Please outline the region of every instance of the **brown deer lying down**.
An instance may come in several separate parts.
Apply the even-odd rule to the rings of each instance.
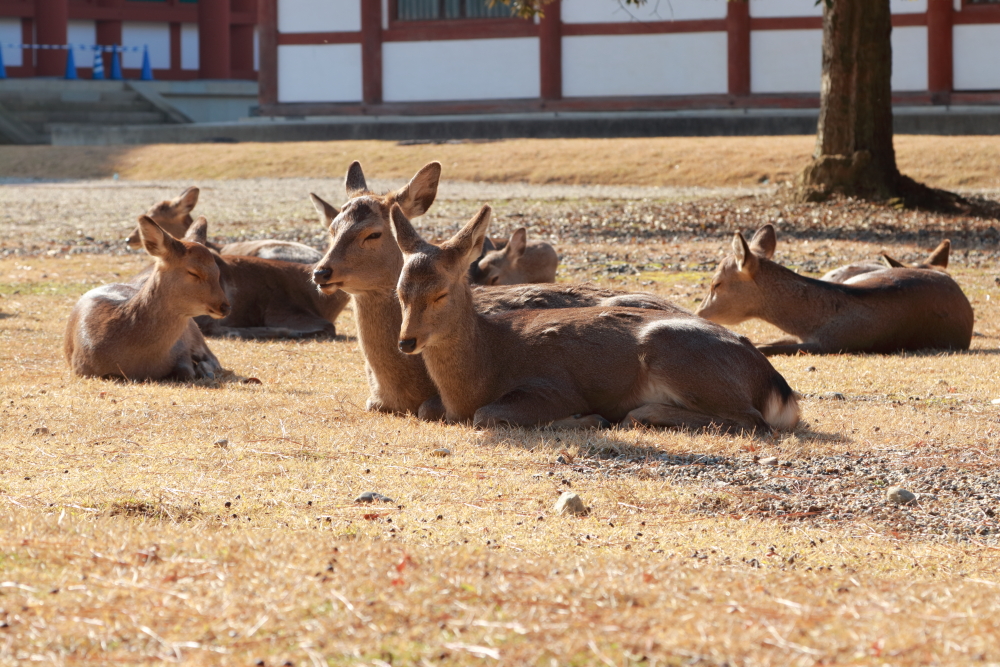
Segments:
[[[359,342],[365,359],[366,372],[371,394],[367,402],[367,409],[398,413],[415,413],[425,419],[440,418],[444,413],[421,357],[402,354],[398,348],[398,335],[403,316],[395,290],[403,263],[402,253],[391,236],[389,214],[392,204],[399,204],[407,214],[414,217],[423,213],[431,206],[436,196],[441,167],[436,161],[426,165],[400,190],[381,195],[369,192],[360,164],[356,162],[349,167],[346,183],[349,200],[339,212],[314,194],[310,197],[329,229],[332,238],[328,251],[314,271],[313,279],[324,293],[342,290],[351,295],[357,320]],[[476,288],[477,307],[483,312],[501,312],[512,309],[560,307],[579,305],[624,305],[686,313],[688,312],[653,294],[626,294],[589,285],[524,285],[511,287]]]
[[[601,307],[513,311],[492,317],[476,313],[466,275],[470,261],[480,252],[492,211],[487,205],[457,234],[438,247],[423,241],[397,205],[391,209],[392,230],[405,259],[397,290],[404,311],[398,346],[407,354],[421,354],[446,410],[446,420],[485,426],[597,426],[606,421],[680,428],[716,427],[728,432],[764,432],[795,427],[799,417],[797,401],[786,381],[747,339],[692,315],[627,308]]]
[[[470,278],[473,283],[483,285],[510,285],[532,283],[554,283],[558,261],[558,256],[553,246],[543,242],[527,242],[526,229],[522,227],[515,230],[508,241],[496,244],[487,238],[484,244],[481,256],[470,265]]]
[[[865,278],[860,277],[875,271],[881,271],[890,268],[907,268],[904,264],[894,259],[883,251],[881,255],[882,263],[870,262],[865,262],[847,265],[830,271],[822,276],[820,280],[837,283],[850,284]],[[945,238],[929,256],[926,262],[912,264],[909,268],[945,271],[949,263],[950,241]]]
[[[733,243],[734,253],[721,262],[713,278],[709,294],[696,313],[719,324],[736,324],[754,317],[762,319],[797,337],[758,347],[766,354],[861,352],[890,353],[903,350],[940,349],[968,349],[973,329],[973,311],[961,288],[944,272],[907,268],[877,271],[865,280],[848,285],[827,282],[801,276],[771,261],[776,245],[776,233],[770,224],[757,231],[749,246],[740,233],[736,233]]]
[[[206,241],[205,246],[224,255],[234,255],[249,256],[293,262],[312,265],[322,257],[322,253],[301,243],[277,240],[258,240],[231,243],[222,246]],[[179,239],[184,237],[193,222],[191,212],[198,201],[200,190],[196,187],[189,187],[175,199],[163,201],[151,207],[146,214],[173,237]],[[132,248],[140,247],[138,227],[126,239],[127,245]]]
[[[303,264],[252,257],[213,254],[220,276],[221,285],[231,305],[231,311],[222,320],[200,317],[195,320],[205,335],[236,337],[248,339],[277,338],[297,338],[316,335],[336,335],[335,321],[350,299],[344,292],[338,290],[327,293],[321,293],[311,281],[312,268]],[[207,245],[207,220],[201,216],[187,231],[183,240]]]
[[[156,259],[153,269],[140,283],[106,285],[92,290],[82,296],[71,313],[65,334],[64,352],[73,373],[82,376],[122,378],[128,380],[144,380],[212,378],[222,369],[192,318],[198,316],[222,319],[231,309],[220,283],[220,276],[213,254],[199,244],[175,240],[145,215],[139,220],[140,239],[147,252]]]

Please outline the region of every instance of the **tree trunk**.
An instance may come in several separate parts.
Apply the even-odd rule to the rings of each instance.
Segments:
[[[890,0],[833,0],[824,3],[821,102],[816,147],[812,161],[802,173],[801,190],[804,199],[821,199],[835,192],[881,200],[898,196],[901,183],[893,146],[891,94],[891,75],[892,69]]]

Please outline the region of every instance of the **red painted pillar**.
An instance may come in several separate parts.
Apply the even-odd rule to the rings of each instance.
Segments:
[[[927,13],[928,55],[928,88],[933,104],[948,104],[953,87],[953,5],[952,0],[928,0]]]
[[[231,26],[231,61],[232,75],[244,79],[254,79],[254,24],[241,24]]]
[[[278,101],[277,78],[277,37],[278,33],[277,14],[277,0],[260,0],[258,7],[259,51],[258,98],[260,106],[274,105]]]
[[[171,77],[179,77],[181,72],[182,64],[181,60],[182,44],[182,27],[180,22],[172,22],[169,24],[170,38],[170,69]]]
[[[198,0],[199,56],[199,77],[203,79],[231,79],[230,0]]]
[[[383,95],[382,64],[382,5],[381,0],[361,0],[362,79],[363,85],[363,100],[366,105],[381,104]]]
[[[728,50],[728,93],[733,96],[747,96],[751,93],[750,68],[750,23],[749,2],[745,0],[732,0],[727,3],[727,15],[726,19]]]
[[[540,89],[542,101],[562,99],[562,43],[561,0],[555,0],[543,7],[544,14],[539,25],[540,71]]]
[[[122,41],[122,21],[96,21],[96,41],[98,45],[121,45]],[[103,53],[105,78],[109,78],[111,70],[113,53]],[[78,62],[77,65],[82,66],[90,66],[91,62]],[[121,58],[120,53],[117,57]]]
[[[24,68],[25,76],[35,76],[35,53],[33,49],[22,49],[22,65]],[[33,19],[24,17],[21,21],[22,44],[30,44],[34,43],[34,26]]]
[[[35,0],[36,39],[38,44],[63,45],[67,43],[68,21],[68,0]],[[66,58],[66,50],[55,50],[46,49],[38,51],[37,60],[37,76],[63,76],[65,72]]]

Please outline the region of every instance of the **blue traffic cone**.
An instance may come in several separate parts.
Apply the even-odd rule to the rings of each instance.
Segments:
[[[2,52],[2,45],[0,45],[0,80],[7,78],[3,61]]]
[[[148,50],[148,46],[143,46],[143,58],[140,77],[140,80],[147,81],[153,81],[153,75]]]
[[[119,81],[123,79],[120,58],[117,44],[112,47],[112,59],[110,79]]]
[[[92,79],[97,80],[102,80],[105,78],[103,56],[101,47],[95,47]]]
[[[78,80],[78,75],[76,69],[74,54],[72,46],[70,45],[67,50],[67,55],[65,73],[65,80]]]

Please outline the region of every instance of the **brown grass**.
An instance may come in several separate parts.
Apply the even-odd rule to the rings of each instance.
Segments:
[[[473,181],[667,186],[719,186],[785,182],[799,174],[815,146],[812,136],[769,137],[513,140],[499,142],[401,146],[391,141],[357,141],[296,143],[172,145],[105,147],[0,147],[0,177],[35,178],[108,178],[117,173],[125,179],[222,179],[268,177],[342,177],[351,161],[360,158],[367,172],[387,178],[407,178],[429,160],[441,160],[447,179]],[[900,170],[920,181],[941,188],[994,188],[1000,185],[1000,136],[897,136],[895,142]]]
[[[0,260],[4,297],[0,300],[1,446],[6,455],[0,470],[0,565],[3,569],[0,662],[33,657],[52,664],[109,663],[183,659],[188,664],[479,664],[483,658],[501,664],[673,664],[956,663],[974,660],[998,661],[997,547],[974,541],[924,541],[864,517],[835,524],[761,519],[752,512],[705,512],[706,506],[733,504],[738,492],[695,484],[676,485],[648,473],[613,474],[618,457],[700,453],[733,456],[749,449],[799,460],[843,451],[870,452],[928,442],[957,452],[971,447],[996,460],[996,337],[975,339],[979,353],[937,356],[784,358],[774,361],[795,388],[812,395],[835,390],[853,398],[844,402],[803,400],[808,429],[772,442],[635,429],[605,432],[481,431],[368,413],[362,409],[367,392],[350,314],[337,324],[350,337],[333,342],[212,342],[227,367],[262,380],[262,385],[130,385],[70,378],[59,351],[65,316],[76,297],[91,285],[137,269],[143,260],[134,256],[103,263],[89,257]],[[980,329],[996,332],[1000,317],[994,301],[983,300],[992,278],[981,271],[960,271],[957,277],[975,296]],[[959,388],[962,398],[899,410],[889,397],[934,394],[942,377]],[[690,306],[706,275],[689,273],[652,287]],[[552,515],[553,502],[566,487],[581,493],[594,512],[581,520]],[[612,456],[595,477],[553,463],[562,450],[579,457]],[[351,499],[371,489],[391,496],[393,505],[358,506]],[[761,338],[767,328],[752,324],[742,330]],[[450,447],[450,458],[434,458],[432,449]]]

